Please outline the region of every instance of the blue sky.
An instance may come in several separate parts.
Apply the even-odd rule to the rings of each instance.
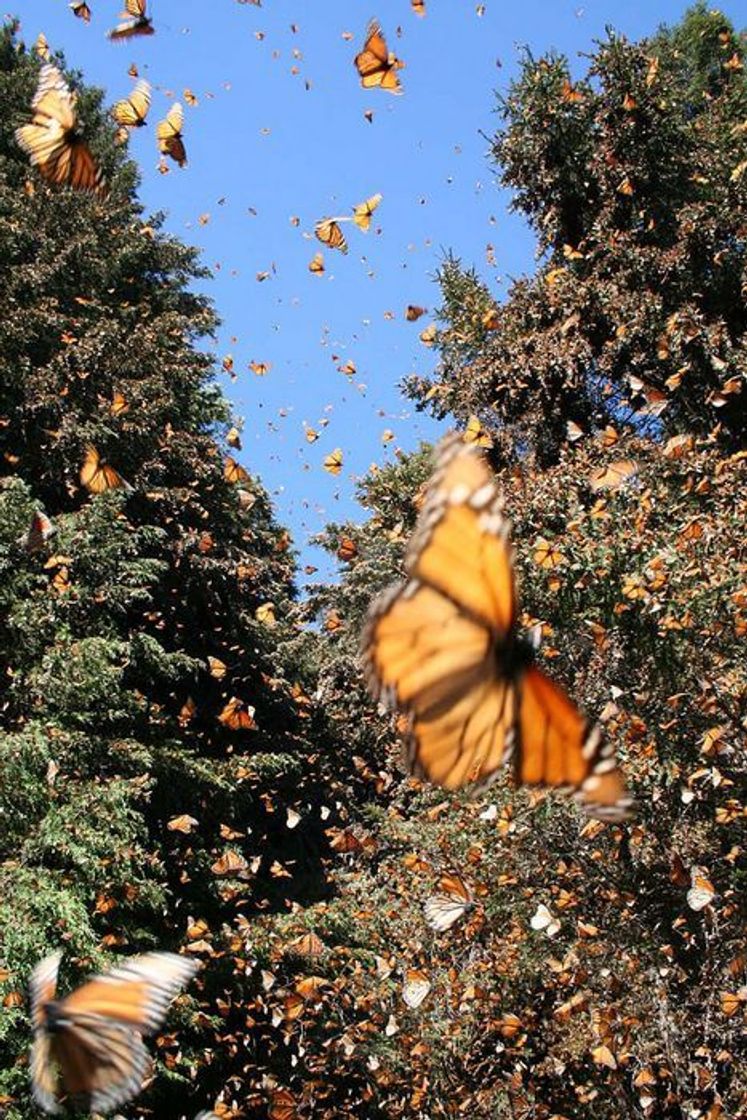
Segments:
[[[188,167],[160,175],[153,126],[138,131],[129,147],[142,172],[141,197],[147,212],[166,210],[168,230],[199,248],[214,277],[204,285],[223,322],[215,353],[233,355],[236,379],[220,378],[243,426],[241,461],[261,478],[306,562],[320,563],[320,552],[307,549],[304,541],[328,522],[360,517],[354,498],[355,478],[402,446],[406,450],[439,433],[436,424],[414,411],[397,390],[401,377],[433,368],[434,355],[417,338],[432,315],[410,324],[403,316],[407,303],[437,307],[436,271],[446,249],[476,267],[500,300],[509,278],[533,269],[534,242],[520,221],[508,213],[509,196],[497,187],[483,135],[495,130],[495,91],[505,91],[525,45],[537,56],[553,48],[568,55],[575,73],[585,69],[578,52],[589,52],[608,24],[634,39],[679,19],[686,5],[665,0],[631,0],[623,6],[610,0],[485,0],[426,0],[426,18],[417,17],[406,0],[263,0],[261,7],[232,0],[150,0],[156,35],[114,45],[104,35],[118,20],[119,0],[88,0],[94,16],[89,26],[74,18],[65,0],[16,0],[24,39],[30,45],[40,31],[89,82],[103,86],[110,104],[132,89],[128,68],[133,61],[154,86],[149,126],[189,87],[199,102],[184,109]],[[371,16],[378,17],[392,50],[404,60],[402,97],[360,88],[352,63]],[[306,266],[320,246],[312,237],[315,219],[342,212],[378,191],[384,196],[367,235],[348,225],[349,256],[324,249],[325,275],[314,277]],[[345,465],[337,479],[322,470],[323,457],[339,446]],[[247,366],[250,361],[270,363],[269,374],[258,378]],[[317,443],[306,442],[304,422],[321,433]],[[353,378],[337,371],[349,359],[356,365]],[[386,428],[396,436],[387,446],[380,441]],[[487,245],[493,246],[495,265],[487,263]],[[727,5],[726,12],[739,22],[739,12]]]

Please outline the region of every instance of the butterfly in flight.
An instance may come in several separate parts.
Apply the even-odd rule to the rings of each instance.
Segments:
[[[151,99],[149,82],[142,78],[129,96],[117,102],[112,109],[112,116],[119,125],[128,128],[144,127],[149,109]]]
[[[80,483],[93,494],[99,494],[110,489],[123,489],[127,491],[132,491],[132,487],[99,453],[95,446],[90,444],[86,446],[86,455],[80,471]]]
[[[316,223],[314,229],[315,235],[319,241],[333,249],[338,249],[345,255],[348,251],[348,244],[339,224],[342,221],[349,221],[350,219],[342,217],[336,218],[323,218]]]
[[[139,36],[153,35],[155,31],[152,24],[152,19],[146,16],[147,0],[125,0],[125,10],[122,14],[123,21],[107,34],[111,40],[117,41]]]
[[[54,65],[46,63],[41,68],[37,90],[31,105],[33,114],[31,122],[16,129],[14,137],[44,178],[52,183],[104,195],[106,190],[103,174],[97,166],[86,143],[79,136],[75,94],[70,90],[62,74]]]
[[[163,154],[169,155],[181,168],[187,163],[186,152],[182,136],[182,132],[184,116],[181,104],[176,102],[169,110],[165,118],[157,124],[156,133],[159,151]]]
[[[361,52],[354,57],[354,64],[360,77],[361,85],[365,89],[378,87],[398,95],[403,91],[397,73],[405,64],[389,51],[378,21],[372,20],[369,24],[365,43]]]
[[[596,727],[590,727],[568,695],[536,665],[533,644],[517,633],[518,603],[509,527],[494,479],[479,448],[456,433],[443,440],[406,559],[408,581],[389,590],[372,605],[362,639],[363,662],[370,689],[377,698],[409,715],[409,758],[413,771],[448,789],[458,789],[471,782],[489,783],[504,762],[512,760],[517,784],[572,788],[588,814],[607,821],[625,818],[631,802],[611,748]]]
[[[34,1036],[30,1062],[33,1096],[40,1108],[49,1113],[61,1112],[60,1101],[91,1112],[106,1113],[120,1106],[138,1093],[152,1065],[142,1037],[158,1029],[173,998],[200,967],[193,961],[172,953],[154,952],[126,959],[121,965],[90,979],[67,996],[57,999],[57,976],[62,954],[57,952],[37,964],[30,979],[31,1013]]]
[[[365,200],[361,203],[354,206],[353,211],[353,221],[362,231],[366,232],[370,227],[372,216],[382,200],[382,195],[378,193]]]
[[[82,19],[85,23],[89,23],[91,19],[91,10],[86,0],[73,0],[69,5],[74,15],[78,18]]]

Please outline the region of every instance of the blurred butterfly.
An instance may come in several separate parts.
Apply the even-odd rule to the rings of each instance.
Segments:
[[[517,783],[573,788],[589,814],[607,820],[622,820],[631,804],[612,752],[596,727],[591,729],[567,694],[536,666],[534,645],[517,634],[518,604],[509,527],[494,480],[479,449],[456,433],[443,441],[406,559],[409,580],[389,590],[371,606],[361,645],[369,687],[383,703],[401,708],[410,716],[410,764],[416,772],[451,790],[472,782],[489,783],[504,761],[512,759]]]
[[[469,887],[459,875],[447,874],[440,878],[438,893],[425,900],[424,911],[427,922],[436,932],[443,932],[447,930],[463,917],[475,905],[473,896]]]
[[[405,316],[406,320],[410,322],[417,321],[424,313],[425,315],[427,309],[419,306],[409,304],[406,309]]]
[[[37,552],[42,551],[46,543],[57,531],[49,518],[40,510],[36,510],[33,514],[28,529],[21,537],[18,542],[22,548],[29,552]]]
[[[87,444],[84,462],[80,470],[80,483],[92,493],[98,494],[110,489],[123,489],[131,491],[132,487],[122,477],[106,460],[101,457],[98,451],[92,444]]]
[[[358,227],[365,232],[370,228],[371,220],[373,214],[382,200],[382,195],[377,193],[353,208],[353,220]]]
[[[128,97],[116,103],[112,110],[112,116],[119,125],[129,128],[135,128],[144,126],[150,105],[150,84],[142,78]]]
[[[15,139],[45,179],[52,183],[65,185],[103,195],[106,191],[103,175],[96,165],[87,144],[79,137],[76,109],[76,96],[69,88],[60,71],[50,63],[41,67],[37,90],[32,103],[32,122],[15,129]]]
[[[309,263],[308,265],[308,269],[312,274],[319,275],[323,274],[325,270],[323,254],[321,252],[317,252]]]
[[[146,16],[147,0],[125,0],[125,11],[121,14],[124,21],[108,33],[110,39],[116,41],[138,36],[153,35],[155,30],[152,25],[152,19]]]
[[[85,1111],[110,1112],[137,1094],[152,1065],[141,1036],[154,1032],[160,1025],[172,1000],[198,969],[196,962],[172,953],[154,952],[130,958],[102,975],[95,976],[64,998],[56,999],[57,976],[62,954],[57,952],[36,965],[30,980],[31,1012],[34,1036],[30,1062],[33,1095],[37,1104],[48,1113],[60,1112],[59,1103],[62,1099]]]
[[[183,110],[181,104],[177,102],[169,109],[166,117],[157,124],[156,132],[158,148],[161,153],[170,156],[181,168],[186,164],[187,158],[182,136],[183,120]]]
[[[338,222],[350,219],[337,217],[339,218],[326,218],[322,219],[315,224],[314,232],[318,240],[333,249],[339,249],[343,254],[347,254],[348,250],[348,244]]]
[[[89,23],[91,19],[91,10],[85,0],[72,0],[69,6],[76,17],[82,19],[84,22]]]
[[[376,20],[371,20],[367,30],[367,36],[363,49],[354,59],[354,64],[358,72],[363,88],[379,87],[395,94],[401,93],[402,89],[396,71],[404,67],[404,63],[389,51],[379,24]]]

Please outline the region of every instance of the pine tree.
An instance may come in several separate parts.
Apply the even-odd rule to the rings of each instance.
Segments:
[[[65,947],[64,981],[74,983],[113,954],[181,946],[212,965],[193,985],[171,1021],[181,1027],[160,1040],[163,1069],[144,1105],[170,1117],[193,1112],[227,1081],[235,1053],[215,1047],[216,999],[223,991],[221,927],[259,910],[281,908],[324,891],[322,822],[310,812],[309,694],[296,674],[294,556],[287,533],[277,525],[261,482],[226,457],[222,447],[231,412],[216,383],[208,344],[218,322],[209,301],[192,290],[207,274],[194,251],[161,231],[161,216],[145,218],[135,193],[135,170],[115,144],[98,93],[74,77],[81,123],[111,186],[107,200],[43,183],[14,141],[14,126],[27,118],[40,64],[6,26],[0,42],[0,89],[6,109],[0,131],[0,285],[3,307],[0,355],[0,821],[0,962],[3,966],[0,1091],[11,1118],[31,1115],[26,1063],[29,1027],[23,992],[32,965],[52,948]],[[127,483],[89,494],[79,474],[91,448]],[[292,830],[285,820],[291,807],[301,822]]]
[[[504,459],[532,451],[541,463],[555,461],[571,424],[588,433],[626,420],[635,430],[706,433],[716,428],[725,447],[740,448],[745,437],[745,209],[747,205],[747,91],[743,41],[724,16],[699,4],[673,29],[664,29],[648,40],[633,44],[611,32],[591,57],[587,74],[574,83],[564,56],[526,57],[520,74],[498,106],[502,122],[492,147],[502,183],[513,191],[513,209],[525,217],[537,236],[541,263],[535,275],[517,280],[499,307],[477,276],[453,257],[441,270],[444,324],[440,334],[441,364],[434,381],[411,379],[407,391],[423,406],[464,419],[475,413],[496,433]]]

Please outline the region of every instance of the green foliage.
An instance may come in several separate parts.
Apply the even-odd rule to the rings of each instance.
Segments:
[[[662,29],[651,39],[632,44],[610,31],[590,58],[586,75],[574,83],[565,57],[525,58],[521,74],[498,105],[502,122],[492,149],[503,183],[513,191],[513,208],[525,216],[537,234],[540,263],[536,276],[516,280],[486,333],[483,316],[489,294],[477,275],[450,257],[441,269],[442,324],[437,341],[442,360],[435,379],[410,379],[406,391],[422,406],[464,420],[474,413],[496,434],[497,454],[506,462],[531,452],[541,464],[556,462],[571,422],[590,434],[611,423],[627,423],[639,431],[715,430],[727,448],[739,448],[745,436],[745,320],[747,185],[747,91],[743,43],[723,14],[698,4],[675,29]]]

